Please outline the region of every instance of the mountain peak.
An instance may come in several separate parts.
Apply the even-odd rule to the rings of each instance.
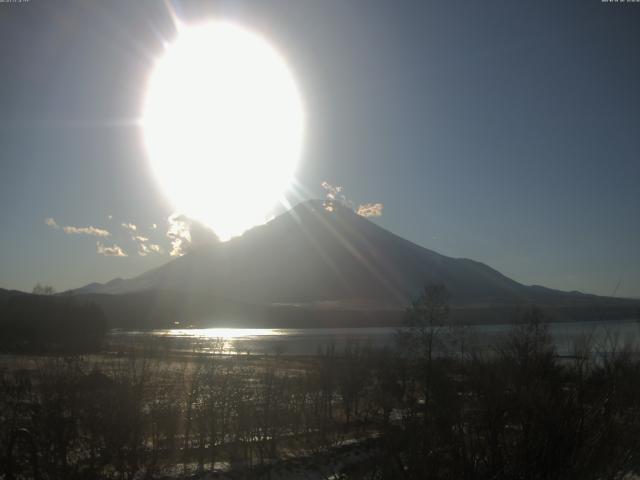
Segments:
[[[335,201],[329,209],[323,200],[311,199],[302,202],[273,220],[215,248],[195,250],[161,267],[129,280],[117,279],[91,291],[106,293],[122,293],[146,290],[206,291],[219,296],[256,303],[298,303],[335,301],[349,299],[365,299],[405,306],[427,283],[444,283],[458,302],[480,301],[484,298],[504,298],[524,287],[481,264],[446,257],[409,242],[360,216],[347,206]]]
[[[453,308],[510,307],[534,303],[552,305],[562,305],[583,301],[585,297],[538,287],[527,287],[505,276],[481,262],[444,256],[400,237],[359,215],[346,206],[336,203],[330,211],[322,200],[312,199],[302,202],[265,224],[250,230],[243,235],[210,248],[197,249],[132,279],[116,279],[103,285],[92,285],[79,289],[74,293],[128,294],[137,292],[149,302],[163,301],[163,308],[178,316],[187,311],[205,318],[226,302],[235,305],[249,305],[253,308],[292,308],[303,318],[306,311],[341,309],[350,311],[354,309],[399,312],[429,284],[442,284],[448,289]]]

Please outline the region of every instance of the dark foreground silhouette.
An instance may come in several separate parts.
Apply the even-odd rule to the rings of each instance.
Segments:
[[[103,478],[287,478],[580,479],[619,478],[640,470],[640,358],[633,352],[614,344],[594,345],[586,338],[570,358],[558,358],[540,312],[532,308],[514,328],[508,338],[489,352],[474,352],[467,345],[473,329],[449,323],[447,293],[442,287],[428,287],[406,314],[406,328],[399,332],[397,349],[380,352],[354,342],[339,352],[329,348],[316,357],[189,355],[176,355],[159,343],[142,343],[131,350],[88,355],[4,356],[0,373],[0,474],[3,478],[80,479]]]
[[[19,293],[0,295],[0,351],[16,353],[42,353],[46,352],[69,353],[77,353],[98,350],[107,330],[107,320],[101,308],[89,301],[60,296]]]

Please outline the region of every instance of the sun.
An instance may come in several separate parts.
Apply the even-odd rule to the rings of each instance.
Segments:
[[[165,50],[154,66],[148,84],[142,115],[143,137],[153,171],[162,188],[177,210],[210,226],[223,241],[266,221],[269,214],[291,184],[301,152],[304,126],[301,96],[291,71],[282,56],[261,36],[232,23],[216,21],[196,26],[181,26],[176,38]]]

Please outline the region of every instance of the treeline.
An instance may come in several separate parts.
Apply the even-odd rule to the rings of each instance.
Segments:
[[[49,295],[13,294],[1,299],[0,304],[0,351],[21,353],[74,352],[95,351],[99,349],[102,340],[107,330],[107,322],[102,310],[92,302],[80,301],[74,298]]]
[[[229,470],[225,478],[274,478],[286,471],[294,479],[293,462],[338,478],[479,479],[614,479],[640,473],[640,359],[633,350],[616,344],[614,337],[600,345],[587,338],[576,344],[573,356],[559,357],[540,312],[532,308],[513,328],[509,336],[489,350],[475,350],[473,329],[449,322],[446,291],[429,287],[408,311],[405,328],[399,332],[397,349],[379,351],[353,341],[339,352],[329,346],[314,357],[196,355],[190,359],[169,358],[161,345],[151,343],[116,357],[53,357],[35,360],[35,368],[4,364],[0,387],[0,473],[4,478],[81,479],[106,478],[160,478],[164,475],[186,475]]]
[[[329,349],[316,359],[251,358],[200,357],[191,362],[170,362],[152,353],[96,362],[78,357],[41,360],[35,369],[3,369],[0,396],[0,448],[5,478],[66,478],[70,479],[156,477],[169,472],[188,473],[212,471],[227,465],[239,478],[268,476],[276,468],[286,468],[286,458],[303,456],[312,467],[316,456],[348,448],[359,448],[360,461],[334,466],[339,478],[586,479],[620,478],[640,468],[640,362],[629,350],[598,352],[585,346],[571,359],[558,359],[543,324],[533,322],[515,328],[509,339],[488,355],[450,350],[448,355],[416,356],[408,350],[382,353],[353,343],[340,353]],[[433,353],[442,348],[435,336]]]
[[[417,343],[424,349],[401,366],[404,378],[401,398],[396,398],[403,412],[399,424],[390,426],[385,437],[386,458],[379,463],[380,478],[539,479],[606,479],[625,478],[640,471],[640,359],[637,352],[623,345],[612,335],[599,345],[586,337],[576,344],[572,356],[558,357],[546,325],[535,309],[525,314],[524,323],[514,326],[510,336],[489,352],[475,352],[467,356],[459,352],[448,357],[433,357],[428,346],[429,334]],[[465,344],[463,335],[457,346]]]

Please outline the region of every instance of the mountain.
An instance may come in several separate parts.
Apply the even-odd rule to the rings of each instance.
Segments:
[[[109,296],[125,297],[128,302],[144,305],[142,298],[153,296],[156,305],[163,304],[163,313],[169,309],[176,318],[205,318],[209,312],[243,311],[269,318],[278,318],[294,312],[333,312],[343,311],[356,312],[399,312],[428,284],[444,284],[449,291],[452,305],[458,309],[513,308],[533,303],[561,308],[590,307],[596,302],[619,305],[623,301],[520,284],[482,263],[468,259],[447,257],[399,237],[343,206],[335,205],[332,211],[325,210],[322,201],[312,200],[300,204],[269,222],[227,242],[204,246],[134,278],[113,280],[105,284],[91,284],[69,293],[90,296],[99,303],[111,305],[119,301]]]
[[[116,279],[103,285],[94,283],[79,289],[75,293],[97,293],[120,294],[152,290],[199,291],[214,292],[227,298],[246,299],[261,303],[303,303],[323,301],[373,300],[381,303],[404,305],[415,296],[423,285],[430,283],[445,283],[455,303],[483,302],[526,297],[527,288],[483,264],[472,260],[450,258],[426,249],[393,234],[344,207],[336,206],[333,211],[327,211],[320,201],[306,201],[262,226],[258,227],[231,241],[201,248],[158,268],[128,280]]]

